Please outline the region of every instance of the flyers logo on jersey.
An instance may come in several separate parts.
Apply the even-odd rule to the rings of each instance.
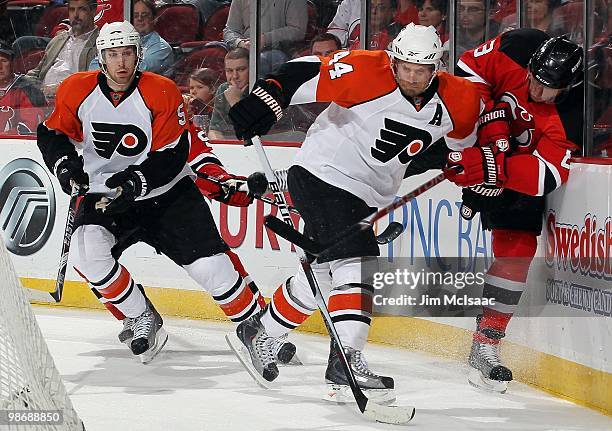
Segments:
[[[99,156],[107,159],[111,158],[115,151],[119,154],[126,157],[133,157],[141,153],[147,148],[148,140],[146,134],[141,129],[134,125],[122,124],[92,122],[91,125],[93,130],[92,133],[95,150]]]
[[[376,159],[384,163],[388,162],[399,155],[399,161],[403,164],[409,163],[414,156],[430,145],[432,141],[431,133],[388,118],[384,119],[384,128],[380,130],[380,139],[376,139],[375,147],[371,148],[371,155]]]

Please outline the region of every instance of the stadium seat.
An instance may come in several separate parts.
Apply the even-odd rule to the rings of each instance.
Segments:
[[[320,30],[317,26],[318,16],[318,12],[314,4],[311,0],[307,0],[307,4],[308,18],[306,31],[305,36],[305,40],[308,44],[317,34],[319,34]]]
[[[30,70],[35,68],[39,63],[45,53],[45,49],[35,49],[27,52],[23,55],[16,56],[13,65],[14,72],[20,74],[25,73]]]
[[[220,7],[216,10],[202,26],[200,33],[202,35],[201,39],[204,41],[223,41],[223,30],[226,24],[229,12],[230,5],[228,4]]]
[[[155,31],[172,46],[178,46],[182,43],[198,39],[199,21],[199,17],[197,9],[192,4],[163,4],[158,10],[155,25]]]
[[[222,43],[218,43],[212,42],[197,50],[191,52],[175,64],[175,82],[180,86],[184,86],[188,85],[188,76],[194,71],[199,68],[207,67],[217,72],[221,81],[225,81],[224,64],[224,60],[227,50]]]
[[[40,19],[36,25],[35,31],[35,35],[45,37],[51,37],[51,33],[54,27],[58,24],[63,20],[68,18],[68,6],[53,6],[45,9]]]

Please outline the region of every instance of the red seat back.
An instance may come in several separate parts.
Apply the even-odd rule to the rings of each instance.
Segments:
[[[203,24],[200,32],[204,41],[223,41],[223,30],[226,24],[229,13],[230,5],[228,4],[220,7],[214,12],[210,16],[207,21]]]
[[[36,25],[35,32],[35,36],[51,37],[51,33],[54,27],[64,19],[68,18],[68,6],[53,6],[45,9],[41,17]]]
[[[190,4],[165,4],[158,8],[155,26],[155,31],[172,46],[177,46],[182,43],[198,39],[199,17],[196,7]]]
[[[188,78],[191,73],[200,68],[210,68],[218,73],[220,82],[225,81],[224,60],[227,50],[220,46],[208,46],[190,53],[180,61],[176,68],[175,81],[179,86],[184,86],[188,85]]]

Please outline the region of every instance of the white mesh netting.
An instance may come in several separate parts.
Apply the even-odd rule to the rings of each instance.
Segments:
[[[25,291],[18,280],[9,255],[0,236],[0,416],[6,419],[11,412],[28,410],[61,411],[63,416],[62,424],[16,425],[12,423],[8,429],[23,430],[43,430],[80,431],[84,429],[81,421],[73,407],[58,371],[51,356],[34,316]],[[5,429],[6,421],[0,428]]]

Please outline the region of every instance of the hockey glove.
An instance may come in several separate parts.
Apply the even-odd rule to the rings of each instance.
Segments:
[[[248,193],[240,189],[242,189],[246,187],[247,178],[243,176],[237,176],[229,173],[225,173],[216,176],[217,179],[223,182],[219,187],[218,192],[210,195],[210,197],[231,206],[244,207],[250,205],[253,201],[253,197]]]
[[[82,189],[87,189],[89,184],[88,174],[83,171],[83,161],[79,158],[72,158],[68,156],[63,156],[55,163],[55,174],[59,182],[62,189],[66,194],[70,195],[72,190],[72,183],[74,183]]]
[[[497,102],[491,110],[480,115],[478,122],[478,131],[477,129],[478,142],[480,146],[497,146],[500,151],[505,152],[509,150],[510,144],[510,123],[512,119],[510,105],[505,102]]]
[[[112,189],[117,189],[117,196],[103,208],[100,209],[107,214],[115,214],[124,212],[130,208],[137,197],[141,197],[147,194],[147,186],[146,181],[142,173],[137,170],[129,168],[115,174],[106,180],[105,185]]]
[[[500,151],[494,146],[486,146],[484,147],[475,147],[467,148],[460,152],[456,151],[450,152],[447,157],[447,164],[445,170],[446,175],[449,180],[462,187],[467,187],[484,184],[485,185],[501,188],[507,179],[505,171],[505,153]]]
[[[281,104],[282,97],[280,88],[273,82],[260,79],[256,83],[251,93],[232,106],[229,112],[229,116],[233,124],[237,138],[246,140],[256,136],[265,135],[277,121],[281,119],[283,114]]]
[[[500,196],[504,189],[481,185],[471,187],[462,189],[462,202],[460,210],[460,213],[463,218],[470,221],[478,212],[486,211],[493,204],[495,197]]]

